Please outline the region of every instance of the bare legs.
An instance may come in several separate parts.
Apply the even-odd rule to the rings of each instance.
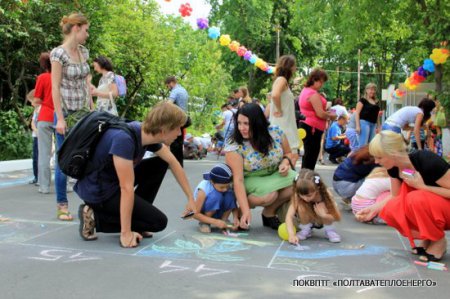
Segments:
[[[284,203],[289,200],[292,194],[292,187],[289,186],[278,191],[272,192],[263,196],[259,197],[252,195],[248,196],[249,203],[251,208],[258,206],[263,206],[264,208],[262,214],[267,217],[271,217],[275,216],[277,209]]]

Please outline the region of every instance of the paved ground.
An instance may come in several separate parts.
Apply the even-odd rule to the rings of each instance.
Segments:
[[[77,233],[78,221],[67,223],[56,221],[54,194],[42,195],[37,192],[37,187],[26,184],[31,171],[0,174],[0,229],[0,298],[207,298],[212,299],[227,298],[293,298],[303,294],[313,298],[354,298],[364,296],[370,298],[448,298],[450,273],[442,271],[430,270],[414,264],[413,256],[405,250],[408,246],[408,242],[389,227],[361,224],[354,221],[350,212],[343,211],[343,219],[337,226],[343,238],[341,244],[331,244],[325,239],[321,230],[315,231],[314,237],[303,242],[301,250],[280,240],[275,232],[261,226],[260,209],[253,210],[254,221],[248,234],[230,238],[218,232],[205,235],[198,232],[195,220],[182,221],[179,216],[186,200],[171,174],[166,177],[155,204],[168,214],[169,220],[167,229],[153,238],[144,240],[137,249],[123,249],[119,247],[118,235],[100,234],[98,241],[88,242],[82,241]],[[187,162],[185,167],[193,188],[207,170],[215,164],[216,160],[213,156],[211,160]],[[434,287],[380,287],[369,286],[380,279],[388,283],[432,283]],[[329,185],[334,167],[325,165],[316,168]],[[74,193],[70,193],[70,204],[73,213],[81,202]],[[358,286],[348,286],[349,283],[366,283]],[[314,287],[305,285],[314,283],[323,285]],[[294,279],[299,286],[294,287]]]

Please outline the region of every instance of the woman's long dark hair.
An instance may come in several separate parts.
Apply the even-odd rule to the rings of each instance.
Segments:
[[[250,138],[249,140],[251,144],[257,151],[263,153],[261,154],[267,155],[270,149],[272,148],[274,141],[270,134],[268,129],[269,123],[265,117],[260,106],[252,103],[250,103],[242,106],[237,112],[234,117],[234,131],[231,137],[231,141],[233,141],[241,145],[243,144],[244,139],[240,132],[238,128],[238,116],[242,114],[249,119],[249,132]]]
[[[432,110],[436,107],[436,105],[434,101],[430,99],[426,98],[424,98],[419,102],[418,107],[424,112],[424,116],[422,122],[422,126],[429,118],[430,120]]]

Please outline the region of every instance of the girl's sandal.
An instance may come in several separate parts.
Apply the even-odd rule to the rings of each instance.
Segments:
[[[68,210],[64,210],[59,207],[58,206],[57,215],[58,220],[63,221],[73,221],[73,217],[69,211]]]

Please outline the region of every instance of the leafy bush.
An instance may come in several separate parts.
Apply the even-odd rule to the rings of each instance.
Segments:
[[[32,154],[32,144],[31,131],[24,128],[18,117],[16,112],[12,110],[8,111],[0,111],[0,161],[6,160],[23,159],[30,158]],[[23,109],[24,115],[30,115],[32,112],[31,107],[27,107]]]

